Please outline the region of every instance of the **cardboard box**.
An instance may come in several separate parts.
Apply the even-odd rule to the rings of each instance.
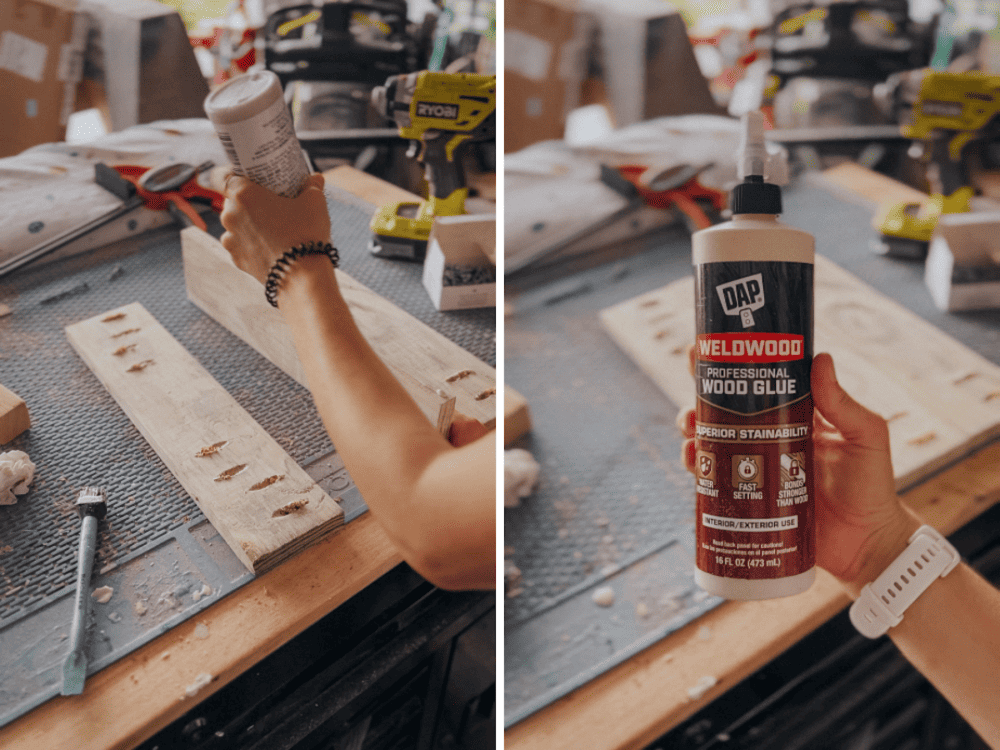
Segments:
[[[937,307],[947,312],[1000,308],[1000,213],[971,212],[959,214],[942,214],[931,241],[925,268],[925,282]]]
[[[592,16],[580,10],[580,4],[572,0],[508,0],[505,6],[504,53],[504,152],[514,152],[541,140],[562,139],[568,112],[581,105],[581,89],[587,74],[589,49],[592,45],[595,22]]]
[[[698,65],[682,18],[672,6],[660,0],[587,0],[585,7],[597,18],[599,29],[598,59],[609,109],[616,128],[656,117],[689,114],[725,114],[725,110],[712,97],[709,86]]]
[[[496,283],[495,250],[496,214],[467,214],[436,218],[429,240],[423,270],[422,280],[437,310],[451,310],[496,307]]]
[[[203,103],[209,91],[180,16],[174,8],[152,0],[80,0],[80,8],[90,19],[95,29],[87,53],[87,77],[103,88],[111,124],[115,132],[133,125],[167,119],[200,118],[205,116]]]
[[[655,117],[686,114],[725,114],[725,109],[716,103],[694,56],[683,19],[672,6],[660,0],[509,0],[505,12],[505,152],[516,151],[541,140],[563,138],[567,114],[580,105],[598,103],[606,105],[616,128]]]
[[[69,114],[73,113],[77,83],[82,76],[83,60],[89,25],[86,17],[76,10],[76,0],[4,0],[0,5],[0,110],[4,115],[0,129],[0,156],[15,155],[32,146],[42,143],[64,141]]]

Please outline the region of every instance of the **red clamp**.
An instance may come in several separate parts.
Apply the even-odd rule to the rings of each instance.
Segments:
[[[198,169],[185,165],[171,165],[180,168],[185,167],[192,171],[192,176],[176,187],[176,181],[164,181],[169,187],[159,190],[149,188],[159,183],[151,183],[141,180],[151,168],[134,165],[118,165],[113,168],[125,179],[134,185],[139,196],[147,208],[154,210],[170,210],[172,205],[184,215],[192,224],[207,231],[206,223],[190,204],[190,199],[209,203],[217,213],[221,213],[226,198],[221,193],[201,186],[197,180]]]
[[[640,178],[648,167],[640,165],[623,165],[618,168],[623,177],[634,185],[639,195],[651,206],[656,208],[669,209],[676,206],[691,222],[697,230],[712,226],[712,222],[698,201],[706,200],[717,213],[727,208],[727,194],[723,191],[705,187],[699,182],[697,174],[682,183],[666,189],[653,190],[642,184]]]

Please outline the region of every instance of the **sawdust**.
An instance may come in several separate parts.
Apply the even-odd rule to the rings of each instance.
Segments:
[[[129,328],[115,334],[111,334],[111,338],[119,338],[130,334],[139,332],[142,329],[138,328]]]
[[[195,457],[208,457],[217,454],[221,448],[228,444],[228,441],[221,441],[212,445],[201,448],[195,455]]]
[[[102,318],[102,322],[107,323],[123,319],[127,315],[123,312],[119,312],[107,316]]]
[[[444,380],[448,383],[453,383],[460,380],[465,378],[477,374],[472,370],[466,369],[449,376]]]
[[[126,370],[126,372],[138,372],[143,370],[150,365],[154,363],[154,359],[147,359],[133,365]]]
[[[284,475],[273,475],[253,485],[249,489],[249,491],[258,491],[266,488],[284,479]],[[294,503],[288,504],[293,505]]]
[[[477,401],[482,401],[496,394],[496,388],[490,388],[481,392],[473,398]]]
[[[303,510],[309,501],[307,500],[298,500],[287,504],[279,508],[273,512],[272,517],[279,517],[288,515]]]
[[[214,481],[218,482],[227,481],[231,479],[243,471],[247,468],[247,464],[240,464],[224,471],[217,476]]]
[[[133,344],[125,345],[120,347],[113,352],[113,356],[122,356],[127,353],[135,349],[135,347],[138,345],[134,343]]]

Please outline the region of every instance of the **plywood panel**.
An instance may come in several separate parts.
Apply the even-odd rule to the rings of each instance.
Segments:
[[[137,302],[67,327],[66,334],[73,347],[106,388],[244,564],[259,574],[344,525],[344,512],[189,353]]]
[[[447,436],[453,410],[493,427],[496,420],[496,374],[494,369],[453,342],[338,270],[338,283],[361,333],[430,420]],[[282,314],[266,302],[261,283],[235,266],[229,255],[217,240],[199,229],[192,227],[181,232],[188,297],[204,312],[255,349],[300,384],[308,386],[290,332]],[[458,373],[469,373],[456,379]]]
[[[909,486],[1000,434],[1000,368],[826,259],[818,255],[816,265],[816,350],[832,353],[840,382],[856,399],[888,420],[898,488]],[[678,407],[689,408],[695,404],[694,382],[687,370],[687,350],[694,340],[694,282],[689,277],[602,311],[601,321],[614,340]]]

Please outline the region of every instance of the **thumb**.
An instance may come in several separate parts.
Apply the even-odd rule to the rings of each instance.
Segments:
[[[883,448],[888,446],[888,430],[884,419],[857,402],[842,388],[837,380],[833,360],[829,353],[820,353],[813,359],[811,377],[812,394],[815,407],[826,420],[831,424],[850,442],[873,447]]]

